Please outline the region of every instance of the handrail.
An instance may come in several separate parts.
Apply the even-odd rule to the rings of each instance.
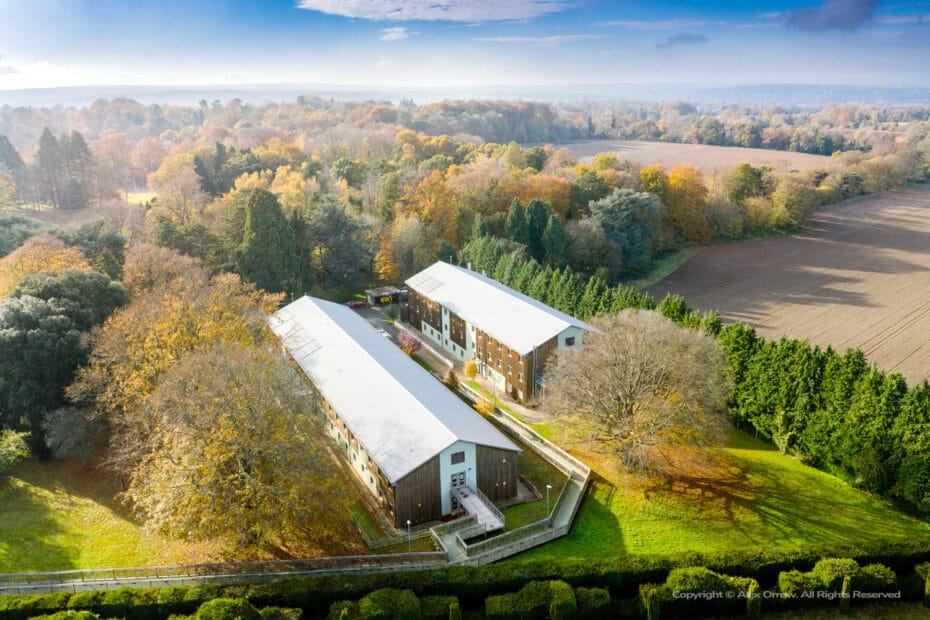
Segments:
[[[503,514],[486,496],[474,482],[471,478],[467,478],[466,481],[470,491],[474,493],[490,510],[495,517],[499,519],[502,525],[506,524],[505,516]]]

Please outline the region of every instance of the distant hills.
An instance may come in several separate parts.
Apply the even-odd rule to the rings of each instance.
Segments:
[[[460,86],[456,87],[413,87],[276,84],[242,84],[238,85],[153,85],[114,85],[8,90],[0,90],[0,105],[45,107],[62,106],[83,107],[100,98],[127,97],[143,103],[196,105],[200,100],[225,102],[236,98],[249,103],[291,101],[302,95],[314,95],[325,99],[398,102],[406,98],[420,104],[446,99],[471,99],[557,101],[601,101],[605,100],[656,101],[680,100],[701,103],[785,104],[790,105],[827,104],[918,105],[930,103],[930,88],[918,86],[892,86],[773,84],[716,86],[676,84]]]

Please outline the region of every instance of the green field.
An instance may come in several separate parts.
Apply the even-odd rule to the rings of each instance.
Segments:
[[[152,200],[157,195],[153,192],[127,192],[125,195],[125,199],[127,203],[137,205],[143,205],[147,202]]]
[[[641,291],[646,289],[663,280],[680,266],[697,251],[698,246],[691,244],[686,244],[685,246],[654,261],[651,265],[648,272],[635,279],[621,281],[622,285]]]
[[[144,532],[114,498],[118,486],[116,481],[97,472],[84,472],[76,461],[45,462],[30,460],[17,466],[14,474],[0,479],[0,572],[13,572],[191,563],[192,558],[205,562],[207,550],[195,544],[193,556],[191,546],[183,541],[172,541],[158,535]]]
[[[779,453],[770,446],[737,430],[728,433],[727,446],[713,450],[716,461],[712,473],[700,472],[674,482],[657,477],[601,475],[593,483],[569,536],[514,558],[513,562],[566,558],[606,558],[631,554],[671,554],[690,551],[713,552],[789,549],[818,546],[886,541],[904,542],[930,538],[930,528],[828,474],[815,470]],[[552,429],[539,424],[540,433],[552,434]],[[575,454],[586,461],[585,454]]]

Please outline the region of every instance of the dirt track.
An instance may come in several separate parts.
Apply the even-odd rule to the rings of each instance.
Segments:
[[[808,231],[789,237],[741,241],[701,249],[667,278],[649,289],[658,301],[668,292],[682,294],[690,305],[703,310],[718,309],[725,319],[742,321],[755,326],[759,333],[769,338],[784,336],[807,339],[822,346],[830,345],[839,350],[854,346],[859,348],[882,370],[902,373],[912,385],[930,376],[930,188],[917,188],[868,197],[817,212]]]

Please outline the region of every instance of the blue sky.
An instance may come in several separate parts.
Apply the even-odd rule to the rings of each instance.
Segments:
[[[403,86],[688,83],[714,85],[768,83],[930,85],[930,1],[906,3],[871,0],[801,0],[785,2],[603,0],[147,0],[0,0],[0,89],[96,84],[206,84],[273,83]]]

